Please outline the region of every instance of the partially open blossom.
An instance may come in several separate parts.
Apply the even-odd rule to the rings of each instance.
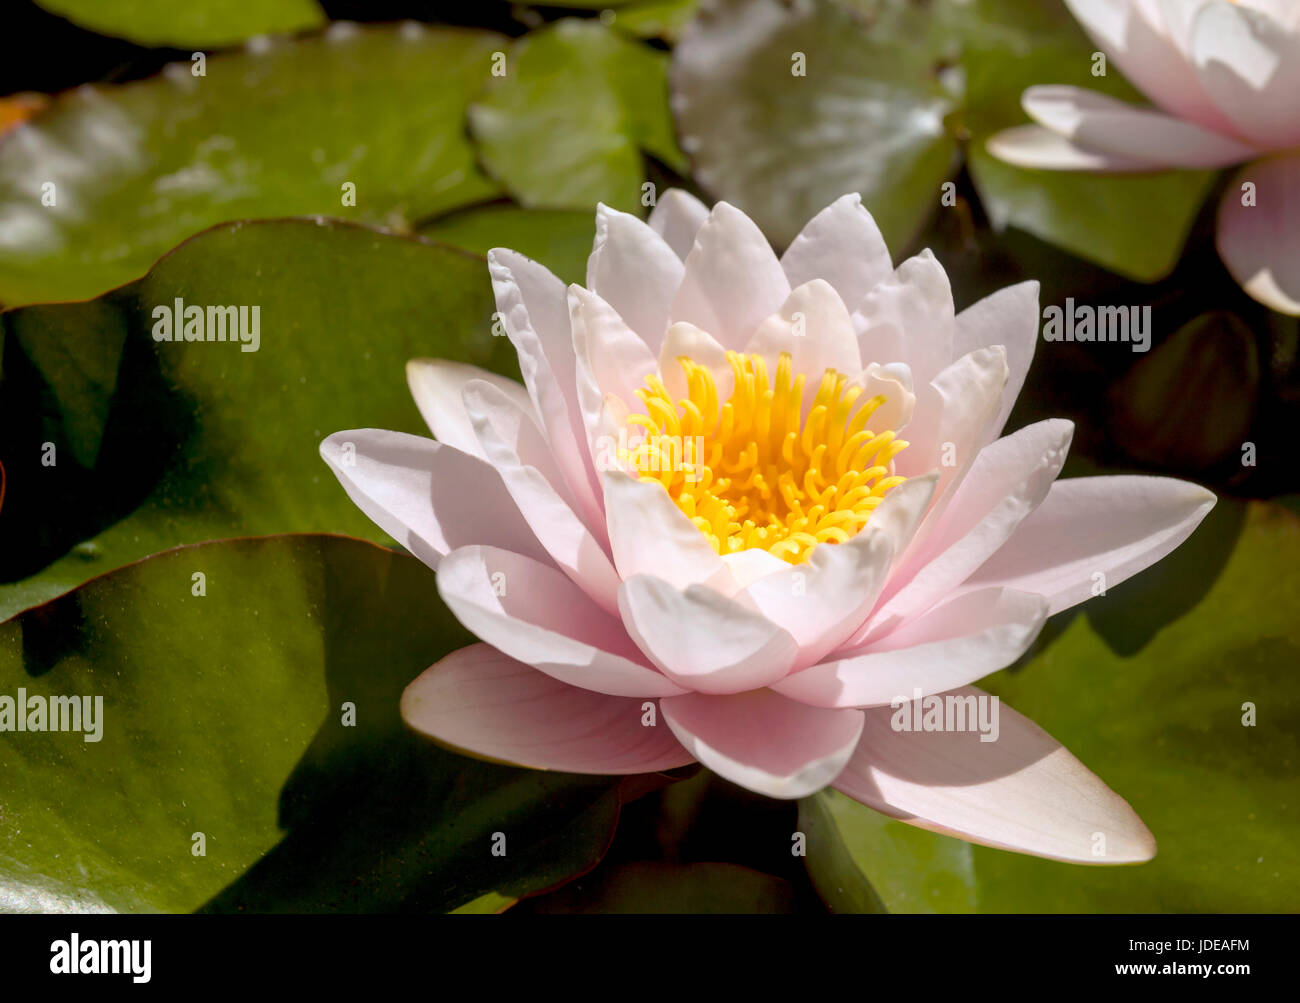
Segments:
[[[1024,654],[1047,618],[1140,571],[1185,540],[1215,501],[1205,489],[1167,477],[1115,476],[1057,481],[1073,425],[1049,419],[998,438],[1029,367],[1039,326],[1036,282],[1005,288],[956,315],[946,273],[928,250],[894,268],[878,230],[857,196],[844,196],[813,218],[779,260],[751,219],[724,202],[710,210],[676,190],[663,196],[648,221],[600,206],[585,286],[565,286],[541,265],[506,249],[488,255],[501,323],[517,351],[524,385],[461,363],[420,359],[408,365],[409,386],[437,440],[373,429],[337,432],[321,448],[349,495],[375,522],[434,570],[446,606],[483,641],[444,657],[409,686],[401,706],[407,722],[445,745],[495,760],[564,771],[615,774],[662,770],[698,761],[740,785],[769,796],[794,799],[830,786],[892,817],[975,841],[1070,861],[1112,863],[1149,859],[1155,841],[1128,805],[1034,723],[1002,706],[997,731],[900,729],[899,714],[937,694],[983,699],[970,684]]]
[[[1251,296],[1280,312],[1300,316],[1300,2],[1291,0],[1065,0],[1092,38],[1157,108],[1137,107],[1095,92],[1068,86],[1035,86],[1025,92],[1021,103],[1037,124],[1005,130],[989,140],[988,149],[1002,159],[1022,167],[1094,171],[1148,171],[1169,168],[1215,168],[1246,164],[1225,189],[1219,208],[1217,242],[1220,255],[1235,278]]]

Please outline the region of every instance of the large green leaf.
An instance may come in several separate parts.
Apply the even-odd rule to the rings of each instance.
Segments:
[[[788,5],[776,0],[722,0],[702,10],[675,50],[672,77],[674,113],[697,180],[716,197],[733,202],[752,216],[775,243],[788,243],[809,217],[847,191],[860,192],[892,248],[908,243],[939,203],[941,184],[955,168],[957,145],[943,124],[956,99],[935,77],[936,54],[924,38],[931,17],[891,3],[882,22],[871,24],[830,0]]]
[[[336,531],[385,540],[344,494],[317,454],[320,439],[343,428],[378,427],[428,434],[405,387],[404,365],[412,357],[441,355],[509,371],[514,359],[506,338],[492,336],[493,304],[485,264],[465,252],[341,223],[283,221],[224,225],[178,247],[141,280],[93,302],[31,306],[0,315],[5,337],[0,403],[0,456],[9,478],[0,532],[0,617],[48,598],[106,570],[173,546],[226,536],[297,531]],[[231,342],[155,342],[153,310],[180,297],[190,306],[246,305],[260,310],[260,347],[252,353]]]
[[[612,836],[619,809],[618,780],[514,769],[455,756],[403,729],[397,702],[404,685],[440,656],[471,640],[436,597],[432,572],[413,559],[354,539],[310,535],[222,541],[174,550],[123,568],[0,626],[0,697],[85,696],[103,699],[98,742],[83,732],[0,731],[0,908],[8,910],[226,911],[406,911],[496,907],[584,872],[598,861]],[[491,852],[497,832],[505,834],[504,855]],[[195,855],[196,833],[203,833],[206,854]]]
[[[667,105],[666,55],[593,22],[567,19],[527,35],[512,45],[498,74],[491,78],[481,99],[472,106],[469,119],[485,166],[527,208],[590,210],[598,200],[623,210],[640,211],[644,204],[642,186],[648,181],[643,152],[678,170],[684,168]]]
[[[958,17],[964,44],[962,59],[968,90],[962,125],[970,134],[969,167],[985,209],[995,227],[1014,225],[1085,259],[1141,281],[1153,281],[1172,271],[1200,206],[1213,183],[1214,171],[1166,171],[1140,175],[1105,175],[1020,169],[998,160],[986,151],[985,143],[996,131],[1028,122],[1019,102],[1024,89],[1037,84],[1066,84],[1097,91],[1140,104],[1148,103],[1111,67],[1103,77],[1092,75],[1094,46],[1062,4],[1043,5],[1039,0],[978,0]]]
[[[1221,503],[1192,540],[1151,570],[1089,602],[1086,615],[1048,624],[1053,637],[1029,661],[991,678],[988,688],[1046,729],[1131,803],[1158,839],[1158,857],[1144,865],[1110,869],[1063,864],[967,844],[888,820],[840,795],[823,794],[804,802],[801,824],[809,827],[808,870],[830,906],[839,911],[870,911],[877,902],[893,911],[1090,912],[1268,912],[1294,910],[1300,898],[1295,768],[1300,759],[1300,702],[1294,680],[1300,652],[1300,578],[1300,519],[1278,505]],[[1254,725],[1245,724],[1248,703],[1254,710]]]
[[[231,44],[258,35],[294,32],[321,26],[327,20],[315,0],[194,0],[190,3],[171,0],[36,0],[42,7],[92,31],[125,38],[142,45],[187,48],[210,48]]]
[[[10,306],[47,300],[88,298],[141,275],[158,256],[181,240],[217,222],[245,218],[317,214],[399,226],[492,196],[497,189],[478,169],[464,127],[465,106],[489,74],[492,53],[505,47],[505,38],[487,32],[419,27],[371,28],[337,25],[321,36],[294,42],[271,42],[208,58],[205,75],[195,77],[189,64],[176,64],[158,77],[121,86],[88,86],[61,95],[47,112],[0,138],[0,302]],[[53,192],[54,205],[43,204],[43,195]]]

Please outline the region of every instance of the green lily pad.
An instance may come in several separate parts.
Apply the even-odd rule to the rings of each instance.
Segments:
[[[891,911],[1080,912],[1270,912],[1291,910],[1300,898],[1300,865],[1294,852],[1300,829],[1294,770],[1300,759],[1300,703],[1293,677],[1300,651],[1300,584],[1293,570],[1300,559],[1300,519],[1283,507],[1259,502],[1243,506],[1222,501],[1194,537],[1154,568],[1087,604],[1087,614],[1048,623],[1055,636],[1027,661],[991,678],[987,687],[1058,739],[1132,804],[1157,838],[1159,851],[1153,862],[1118,869],[1064,864],[972,845],[891,821],[837,794],[821,794],[801,804],[801,824],[810,827],[807,864],[818,890],[836,911],[871,911],[875,902]]]
[[[107,570],[177,545],[230,536],[302,531],[338,531],[377,540],[388,540],[353,506],[317,454],[320,439],[343,428],[376,427],[428,434],[405,387],[404,363],[421,355],[453,358],[510,373],[515,363],[506,337],[492,337],[493,302],[485,263],[464,252],[343,223],[296,220],[222,225],[178,247],[139,281],[91,302],[26,307],[0,315],[5,338],[0,395],[0,452],[8,477],[0,550],[0,618],[51,597]],[[183,306],[237,306],[258,307],[258,351],[237,341],[159,342],[153,339],[156,308],[172,306],[179,296]]]
[[[291,33],[319,27],[327,21],[316,0],[205,0],[195,3],[177,3],[172,0],[37,0],[40,6],[85,28],[103,34],[124,38],[141,45],[186,48],[214,48],[239,42],[256,35]]]
[[[588,20],[566,19],[523,37],[511,46],[498,73],[490,78],[481,98],[470,108],[470,124],[485,166],[523,207],[590,211],[598,200],[627,211],[644,211],[642,186],[648,182],[644,153],[679,171],[686,167],[676,142],[667,103],[666,54]]]
[[[943,124],[957,100],[935,75],[936,54],[916,37],[931,17],[893,5],[887,23],[908,34],[906,45],[831,0],[790,5],[774,0],[721,0],[701,11],[675,50],[671,79],[676,120],[697,180],[715,197],[732,202],[752,216],[775,243],[787,244],[811,216],[846,192],[859,192],[892,248],[909,243],[940,202],[940,185],[955,170],[958,146]]]
[[[1144,106],[1148,102],[1111,66],[1103,76],[1092,75],[1094,45],[1063,5],[1044,5],[1033,0],[977,0],[959,18],[968,94],[961,124],[970,133],[969,168],[986,212],[995,227],[1015,226],[1076,255],[1137,280],[1149,282],[1167,275],[1178,261],[1182,246],[1215,177],[1213,171],[1162,171],[1138,175],[1109,175],[1022,169],[995,159],[984,146],[995,132],[1030,121],[1019,104],[1024,89],[1037,84],[1064,84],[1089,89]]]
[[[420,235],[483,255],[497,246],[513,249],[541,263],[567,283],[585,284],[587,260],[592,249],[595,232],[594,204],[589,210],[530,210],[511,205],[491,205],[466,209],[437,219],[419,228]]]
[[[89,298],[141,275],[166,249],[213,224],[234,219],[320,214],[397,227],[492,197],[498,189],[478,168],[464,128],[465,107],[489,75],[492,53],[504,48],[506,39],[489,32],[421,27],[361,28],[340,23],[321,36],[293,42],[271,41],[207,58],[204,76],[194,76],[192,64],[175,64],[158,77],[120,86],[87,86],[60,96],[46,113],[0,137],[0,301],[9,306],[43,301]]]
[[[548,888],[594,866],[609,843],[619,812],[618,780],[514,769],[463,758],[437,748],[402,727],[397,702],[404,685],[440,656],[472,640],[437,599],[431,572],[416,560],[356,539],[307,535],[214,542],[167,552],[109,574],[0,626],[0,697],[25,700],[30,723],[37,699],[90,696],[95,727],[74,731],[0,731],[0,907],[8,911],[445,911],[484,900],[499,902]],[[505,855],[492,853],[497,832],[504,833]]]

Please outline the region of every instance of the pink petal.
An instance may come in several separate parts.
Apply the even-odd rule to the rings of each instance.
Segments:
[[[485,645],[475,644],[451,653],[423,673],[405,689],[401,703],[401,715],[410,727],[453,749],[511,764],[585,774],[631,774],[671,769],[690,764],[693,760],[664,725],[643,726],[643,701],[572,688]]]
[[[1247,160],[1258,153],[1254,148],[1221,134],[1152,109],[1136,107],[1103,94],[1064,85],[1032,86],[1022,95],[1022,104],[1026,112],[1040,124],[1064,136],[1079,147],[1148,162],[1154,167],[1195,168],[1217,168]]]
[[[462,547],[445,556],[437,572],[438,592],[460,622],[469,630],[499,650],[571,686],[615,696],[632,697],[658,697],[684,692],[646,664],[618,621],[595,605],[559,571],[517,554],[490,546]]]
[[[1300,316],[1300,154],[1269,158],[1247,165],[1227,186],[1219,206],[1216,243],[1221,257],[1237,282],[1254,298],[1276,311],[1293,316]],[[1242,205],[1243,186],[1247,181],[1255,185],[1255,205]]]
[[[623,623],[642,651],[671,679],[687,689],[716,694],[733,693],[765,686],[788,673],[799,651],[794,639],[785,631],[752,610],[706,586],[693,585],[681,590],[658,578],[640,575],[624,580],[618,594]]]
[[[1187,538],[1214,505],[1216,496],[1195,484],[1171,478],[1126,475],[1078,478],[1054,482],[1042,504],[1021,524],[1005,545],[965,582],[964,589],[1003,586],[1046,596],[1053,614],[1091,597],[1100,572],[1104,588],[1111,588],[1165,556]]]
[[[1006,352],[1008,376],[1003,389],[999,411],[991,425],[988,435],[990,440],[1001,432],[1020,392],[1034,354],[1039,328],[1039,282],[1027,281],[999,289],[957,314],[954,324],[953,354],[959,358],[977,349],[994,345],[1002,345]]]
[[[793,288],[819,278],[829,281],[845,304],[858,304],[875,285],[890,277],[893,269],[888,249],[874,220],[862,204],[860,195],[852,193],[841,197],[810,220],[782,256],[781,264]]]
[[[471,384],[465,391],[465,405],[482,448],[526,522],[551,559],[603,608],[612,613],[617,607],[618,577],[602,543],[575,512],[570,503],[537,466],[527,463],[518,453],[519,443],[503,436],[493,419],[495,402],[485,395],[482,384]],[[603,537],[604,525],[597,522],[597,526]]]
[[[665,241],[681,259],[685,260],[693,246],[697,232],[709,215],[709,209],[694,196],[680,189],[670,189],[659,198],[648,219],[648,225],[663,237]]]
[[[901,361],[909,366],[917,386],[928,383],[952,361],[954,312],[951,290],[946,273],[930,251],[926,250],[904,262],[895,273],[874,287],[856,309],[853,319],[858,328],[861,357],[864,363]]]
[[[744,213],[725,202],[718,202],[697,233],[694,246],[685,260],[685,274],[671,309],[671,320],[690,322],[707,331],[725,347],[740,351],[761,321],[779,308],[791,291],[778,260],[758,227]]]
[[[578,396],[587,441],[594,445],[601,428],[601,418],[608,395],[613,394],[634,413],[645,412],[636,392],[644,386],[646,378],[658,370],[656,359],[639,335],[628,326],[614,309],[599,296],[577,285],[569,287],[572,334],[577,362],[577,380]]]
[[[683,261],[656,231],[636,217],[600,204],[597,211],[595,243],[587,265],[587,288],[607,302],[642,339],[653,356],[657,356],[668,324],[669,309],[684,274]]]
[[[1222,132],[1231,132],[1231,125],[1201,88],[1194,69],[1169,32],[1153,0],[1066,0],[1067,5],[1087,31],[1125,76],[1154,102],[1174,115]]]
[[[1047,616],[1047,602],[1040,596],[995,587],[961,595],[943,603],[864,648],[843,650],[838,657],[786,677],[771,687],[785,696],[820,707],[865,707],[912,700],[914,696],[940,693],[967,684],[1008,666],[1023,654],[1037,636]]]
[[[577,395],[576,366],[565,287],[563,283],[542,266],[513,251],[495,248],[487,255],[498,309],[506,332],[517,351],[522,376],[580,512],[588,522],[601,518],[596,480],[588,460],[585,429]]]
[[[638,479],[623,473],[611,472],[602,475],[608,516],[608,532],[615,566],[621,579],[644,574],[660,578],[678,589],[697,583],[706,583],[724,592],[730,591],[731,575],[700,529],[674,504],[668,493],[658,481]]]
[[[983,448],[943,514],[891,581],[884,602],[873,615],[867,638],[873,639],[897,627],[901,622],[923,611],[964,582],[1011,537],[1015,530],[1042,502],[1063,466],[1073,432],[1073,422],[1052,418],[1026,427]]]
[[[533,407],[526,388],[518,382],[469,364],[437,359],[422,359],[409,360],[406,367],[408,385],[417,406],[435,438],[465,453],[483,458],[477,439],[463,405],[462,395],[465,384],[476,379],[491,383],[508,396],[520,410],[533,414]]]
[[[747,344],[744,352],[764,356],[773,374],[781,352],[792,355],[792,372],[806,374],[805,399],[811,400],[822,375],[828,368],[847,374],[856,374],[862,367],[853,321],[835,289],[823,279],[813,279],[793,290],[777,312],[763,320]]]
[[[1300,31],[1287,28],[1265,15],[1246,6],[1215,2],[1204,7],[1197,15],[1192,27],[1192,53],[1201,85],[1242,136],[1268,149],[1283,149],[1300,143]]]
[[[832,786],[861,803],[919,827],[985,845],[1076,863],[1113,864],[1147,861],[1155,855],[1155,841],[1131,807],[1039,727],[1004,704],[999,704],[997,741],[982,742],[977,731],[897,731],[890,723],[902,710],[882,707],[866,711],[862,737],[852,759]],[[980,697],[980,690],[968,686],[949,694],[956,697]]]
[[[544,562],[550,559],[524,520],[496,471],[486,462],[431,439],[385,430],[362,429],[337,432],[321,442],[320,453],[334,472],[351,500],[376,524],[420,560],[436,569],[443,555],[459,546],[490,541]]]
[[[987,151],[995,157],[1014,166],[1030,169],[1117,172],[1141,172],[1153,170],[1151,163],[1079,146],[1057,133],[1037,125],[1025,125],[1005,129],[990,137],[985,143]]]
[[[664,699],[660,705],[665,720],[684,747],[704,765],[727,779],[757,793],[776,798],[793,799],[817,792],[838,776],[857,745],[862,727],[863,713],[855,710],[825,710],[790,701],[766,689],[727,696],[713,696],[695,693]]]

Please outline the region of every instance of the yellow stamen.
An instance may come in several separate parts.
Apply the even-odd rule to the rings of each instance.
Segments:
[[[844,543],[862,529],[887,492],[906,479],[892,474],[892,459],[908,445],[891,430],[875,433],[864,427],[886,400],[882,395],[862,401],[862,387],[850,385],[846,376],[828,368],[822,375],[806,418],[801,416],[806,374],[794,374],[790,355],[782,352],[770,385],[766,362],[759,356],[727,352],[735,387],[728,401],[720,402],[712,371],[684,356],[679,361],[685,374],[688,397],[674,402],[660,377],[652,375],[638,392],[646,411],[628,418],[628,426],[644,432],[644,444],[621,455],[641,478],[661,482],[678,505],[721,555],[759,547],[792,564],[807,560],[818,543]]]

